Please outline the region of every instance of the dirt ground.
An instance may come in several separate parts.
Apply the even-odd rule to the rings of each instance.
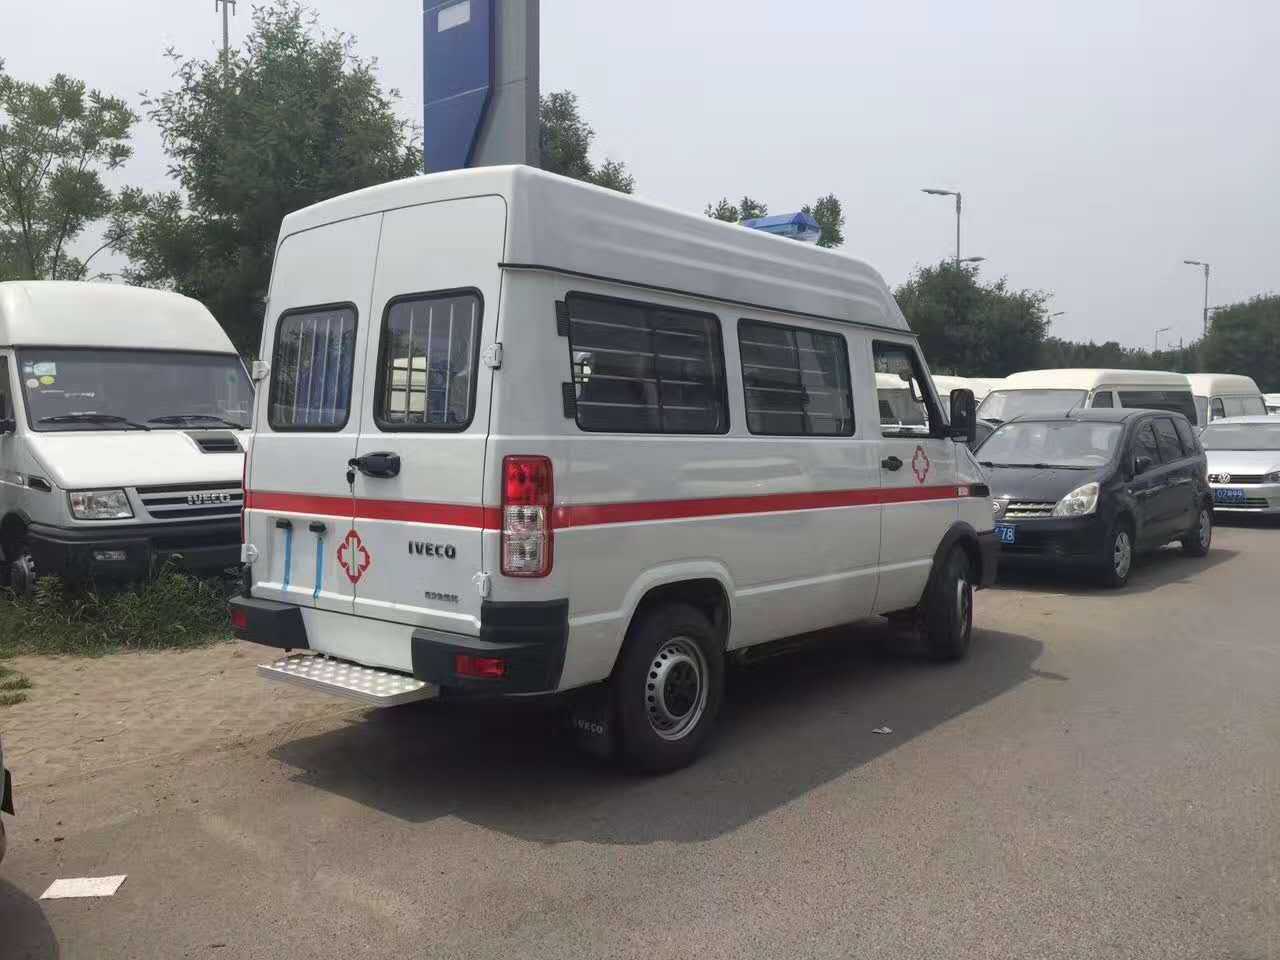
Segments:
[[[269,683],[257,675],[255,666],[271,659],[271,650],[251,644],[225,643],[202,649],[119,654],[96,658],[70,657],[18,657],[9,663],[33,682],[26,702],[0,709],[0,724],[5,746],[5,762],[19,782],[51,785],[70,776],[78,777],[167,756],[219,750],[280,727],[359,710],[350,702],[290,686]]]

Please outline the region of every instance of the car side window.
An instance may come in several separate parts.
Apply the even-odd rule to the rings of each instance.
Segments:
[[[1140,457],[1148,457],[1153,464],[1159,464],[1161,461],[1157,439],[1150,421],[1146,421],[1139,426],[1135,432],[1133,448],[1133,455],[1135,460]]]
[[[923,365],[916,350],[909,344],[873,341],[873,349],[882,436],[915,438],[932,435],[932,425],[946,422],[934,401],[932,392],[927,388]]]
[[[1098,391],[1095,395],[1091,404],[1092,408],[1112,408],[1114,405],[1113,394],[1109,391]]]
[[[1226,415],[1224,404],[1222,398],[1214,398],[1212,401],[1212,417],[1215,419],[1225,417]]]
[[[1199,454],[1200,448],[1190,424],[1184,420],[1175,420],[1174,423],[1176,429],[1184,450],[1188,456],[1194,456]]]
[[[1153,421],[1159,451],[1162,460],[1166,463],[1171,463],[1181,459],[1185,456],[1181,443],[1172,420],[1168,418],[1160,417]]]

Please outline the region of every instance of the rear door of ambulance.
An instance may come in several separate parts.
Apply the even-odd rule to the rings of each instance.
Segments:
[[[271,365],[267,383],[259,386],[253,445],[246,467],[245,540],[259,552],[251,570],[253,596],[350,614],[363,555],[344,548],[353,525],[352,491],[346,476],[357,446],[364,372],[363,356],[371,326],[370,302],[382,215],[373,214],[286,236],[277,251],[261,352]]]
[[[362,617],[471,635],[478,634],[482,596],[478,576],[487,569],[482,554],[482,531],[496,528],[496,504],[485,504],[484,483],[491,392],[507,215],[506,202],[499,196],[482,196],[426,204],[387,212],[384,217],[363,377],[366,387],[359,411],[354,533],[368,565],[355,581],[354,610]]]

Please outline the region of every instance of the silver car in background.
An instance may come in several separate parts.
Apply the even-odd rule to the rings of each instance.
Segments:
[[[1215,511],[1266,514],[1280,514],[1280,418],[1269,416],[1247,416],[1218,419],[1201,431],[1200,440],[1206,451],[1208,479],[1213,490]]]

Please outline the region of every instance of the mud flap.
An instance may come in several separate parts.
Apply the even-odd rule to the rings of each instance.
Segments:
[[[600,684],[581,692],[574,698],[569,717],[571,732],[578,748],[591,756],[604,760],[612,759],[616,752],[616,710],[612,684]]]

